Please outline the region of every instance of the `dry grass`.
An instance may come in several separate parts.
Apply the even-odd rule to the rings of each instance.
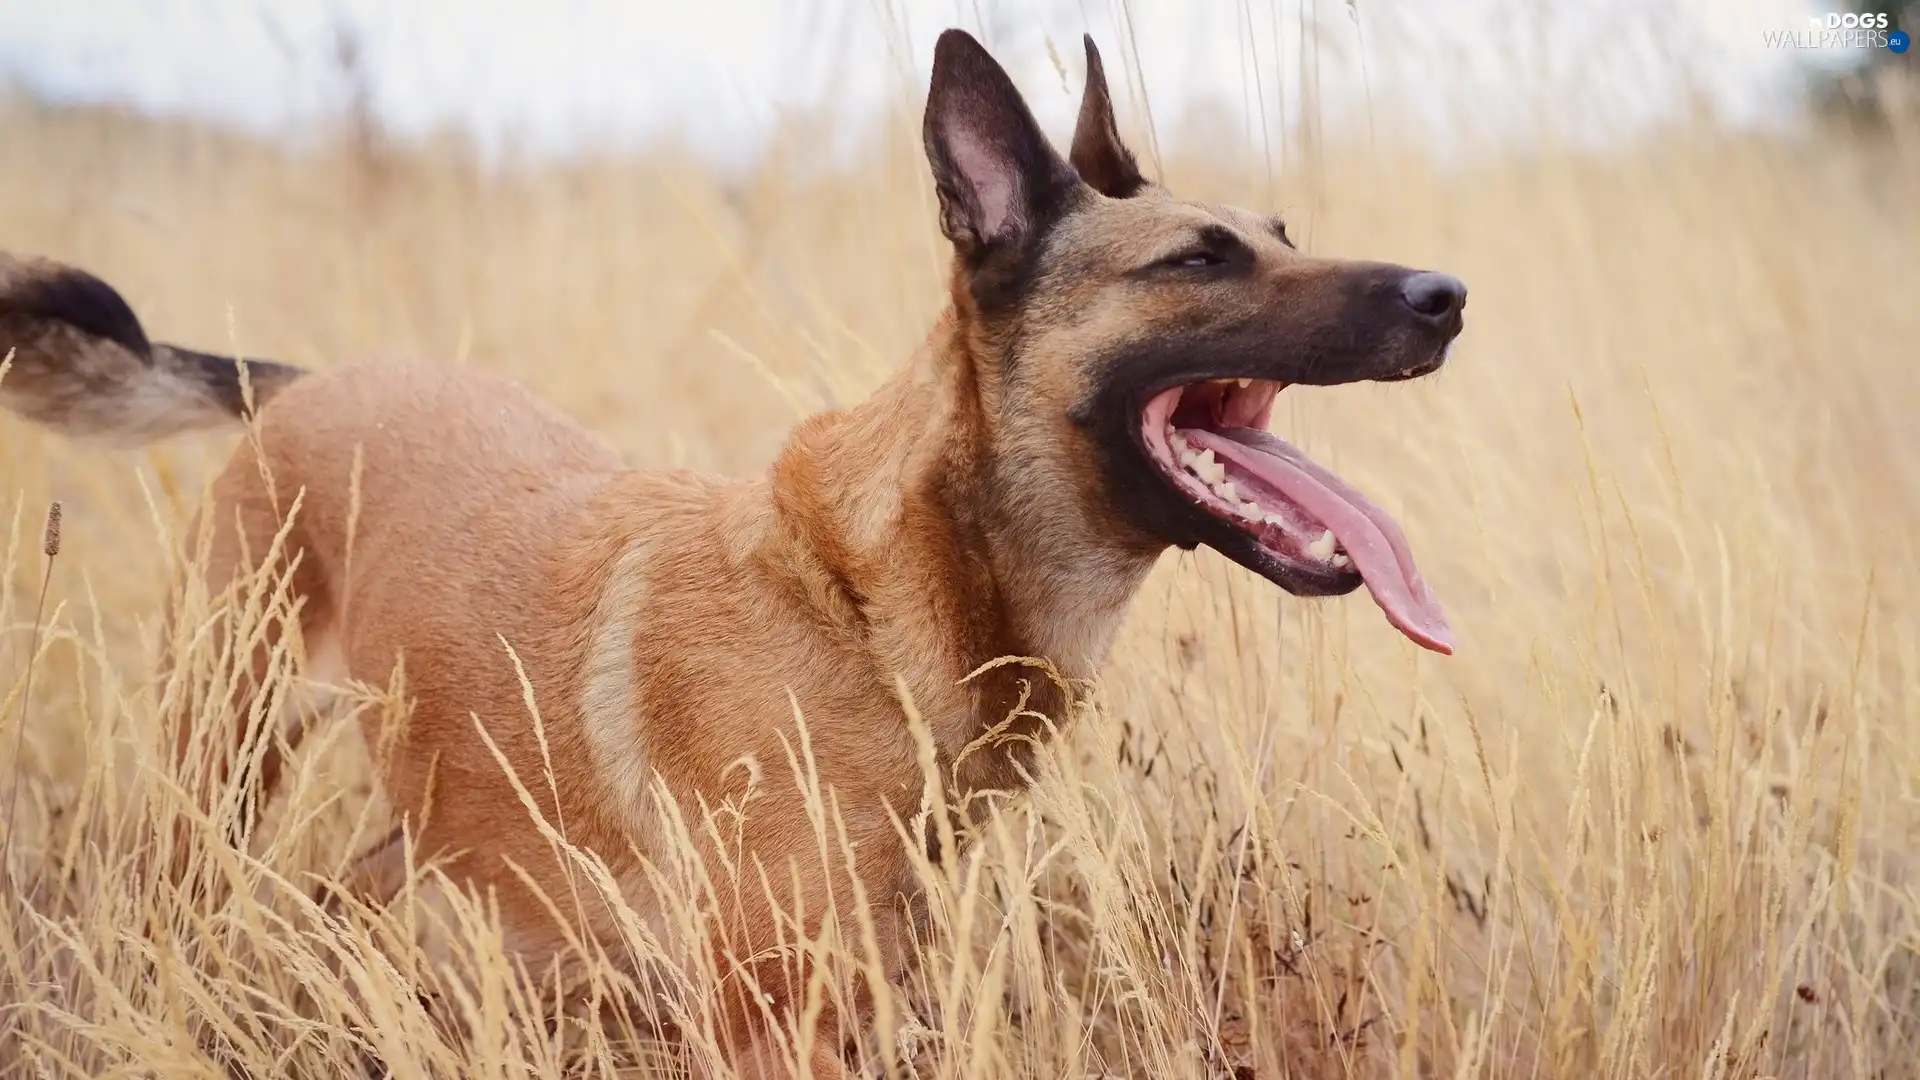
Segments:
[[[1898,1077],[1920,1060],[1920,618],[1920,470],[1908,424],[1920,404],[1916,131],[1824,132],[1790,145],[1691,129],[1607,160],[1550,152],[1445,176],[1383,137],[1351,148],[1323,144],[1275,179],[1242,150],[1165,164],[1178,191],[1283,208],[1311,250],[1446,267],[1474,288],[1469,333],[1438,380],[1285,395],[1276,423],[1397,510],[1461,632],[1457,658],[1416,655],[1363,599],[1298,602],[1208,552],[1168,558],[1135,608],[1094,714],[1078,718],[1027,805],[1000,813],[952,872],[926,869],[936,930],[864,1053],[869,1076]],[[122,289],[158,336],[309,364],[369,351],[421,352],[513,373],[605,434],[635,462],[746,471],[766,463],[795,415],[859,394],[918,343],[938,303],[939,250],[917,149],[899,138],[853,174],[802,177],[780,164],[733,186],[663,155],[488,178],[449,150],[294,153],[120,116],[15,110],[0,121],[0,238],[92,269]],[[0,419],[0,472],[13,523],[0,606],[0,733],[20,721],[47,500],[68,504],[22,760],[0,766],[25,784],[0,939],[0,1076],[336,1076],[378,1061],[395,1076],[641,1076],[675,1055],[702,1057],[713,958],[696,955],[627,1014],[586,1009],[504,960],[482,904],[464,905],[449,927],[464,959],[449,972],[421,966],[414,906],[324,921],[300,896],[381,825],[352,723],[330,725],[246,858],[222,851],[213,822],[193,825],[196,859],[236,897],[201,907],[133,872],[184,811],[155,730],[162,702],[225,676],[222,659],[191,642],[185,674],[153,675],[160,613],[172,602],[193,628],[211,617],[202,589],[167,598],[168,567],[195,547],[184,526],[225,438],[129,453],[77,447]],[[670,939],[620,945],[671,958],[702,926],[702,867],[671,865],[687,899]],[[857,941],[819,943],[845,989],[865,957]],[[275,615],[264,584],[239,617],[250,625]]]

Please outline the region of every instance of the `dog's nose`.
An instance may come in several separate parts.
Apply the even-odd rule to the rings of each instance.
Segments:
[[[1459,279],[1448,274],[1433,272],[1419,272],[1406,277],[1401,284],[1401,294],[1405,303],[1417,313],[1427,318],[1437,320],[1446,319],[1456,315],[1464,308],[1467,292],[1465,284]]]

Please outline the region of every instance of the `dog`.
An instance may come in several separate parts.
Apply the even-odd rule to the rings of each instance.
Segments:
[[[534,961],[563,951],[569,930],[541,899],[568,896],[567,871],[510,784],[493,748],[523,778],[543,817],[603,860],[634,910],[649,911],[643,862],[664,843],[656,782],[683,806],[720,805],[750,782],[742,763],[783,763],[796,712],[805,717],[820,787],[837,801],[867,897],[910,896],[915,880],[896,823],[919,812],[926,786],[907,708],[924,718],[943,779],[958,795],[1021,790],[1036,746],[1099,668],[1133,595],[1166,549],[1207,546],[1298,597],[1335,597],[1366,587],[1389,622],[1425,649],[1451,652],[1451,629],[1393,520],[1363,494],[1265,429],[1282,388],[1412,379],[1440,369],[1463,325],[1466,286],[1447,274],[1302,255],[1278,218],[1248,209],[1183,201],[1146,177],[1119,136],[1099,53],[1088,36],[1084,93],[1068,156],[1052,147],[1008,75],[971,35],[949,29],[938,40],[922,129],[943,234],[952,247],[949,302],[912,360],[862,404],[802,420],[765,474],[747,480],[631,468],[589,432],[511,383],[470,369],[407,363],[351,363],[312,371],[153,343],[116,291],[80,270],[29,258],[0,261],[0,355],[15,353],[0,404],[59,431],[137,441],[249,419],[254,427],[212,486],[211,582],[231,581],[273,556],[298,600],[297,629],[314,677],[381,683],[402,662],[413,709],[406,730],[377,756],[382,785],[424,853],[440,853],[451,878],[494,893],[513,949]],[[804,1061],[783,1060],[774,1026],[797,1007],[790,969],[752,955],[774,942],[777,903],[828,912],[833,873],[819,860],[799,787],[761,782],[739,842],[780,887],[737,900],[738,953],[756,991],[725,1007],[729,1064],[746,1076],[849,1076],[838,1045],[821,1041]],[[875,929],[891,973],[903,963],[913,914],[876,902]],[[271,749],[242,776],[243,737],[234,733],[221,776],[271,789],[279,758]],[[398,870],[399,836],[362,862],[360,881],[390,881]],[[521,662],[542,721],[536,730],[503,641]],[[989,661],[1007,657],[1044,659],[1060,679]],[[585,934],[610,933],[607,911],[580,909]]]

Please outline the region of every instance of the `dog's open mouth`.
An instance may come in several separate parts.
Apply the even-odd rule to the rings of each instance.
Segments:
[[[1155,395],[1144,408],[1143,433],[1148,451],[1173,485],[1203,510],[1243,530],[1305,592],[1329,595],[1348,592],[1363,582],[1391,624],[1420,646],[1445,654],[1452,653],[1452,633],[1443,610],[1418,571],[1400,527],[1370,499],[1285,441],[1265,431],[1275,398],[1286,383],[1241,379],[1205,381],[1172,388]]]

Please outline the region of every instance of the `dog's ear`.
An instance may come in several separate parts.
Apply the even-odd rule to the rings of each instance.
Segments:
[[[1068,160],[1086,183],[1102,194],[1112,198],[1128,198],[1138,193],[1147,183],[1139,170],[1135,157],[1120,139],[1102,62],[1091,34],[1084,36],[1087,69],[1085,87]]]
[[[1044,231],[1079,186],[1079,179],[1048,141],[1006,72],[973,37],[961,30],[948,29],[938,39],[922,136],[939,198],[941,229],[969,265],[977,266],[988,254],[1003,250],[1022,250]]]

